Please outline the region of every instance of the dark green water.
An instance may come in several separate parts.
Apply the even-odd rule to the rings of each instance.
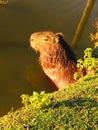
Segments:
[[[81,17],[87,1],[85,0],[74,0],[76,1],[68,0],[61,0],[63,1],[57,0],[9,0],[8,6],[6,8],[4,7],[0,7],[0,105],[0,115],[6,114],[11,108],[12,107],[17,108],[21,106],[21,100],[20,98],[21,94],[26,93],[30,94],[34,91],[39,91],[46,90],[44,91],[49,92],[53,91],[50,86],[51,86],[49,82],[47,80],[38,62],[38,56],[29,46],[29,39],[31,34],[36,31],[42,31],[47,30],[57,32],[62,32],[64,35],[66,40],[70,45],[72,40],[78,23]],[[96,1],[93,9],[89,19],[84,30],[77,49],[75,49],[75,51],[78,57],[80,57],[86,47],[90,47],[89,33],[93,31],[92,23],[94,20],[98,15],[98,1]]]

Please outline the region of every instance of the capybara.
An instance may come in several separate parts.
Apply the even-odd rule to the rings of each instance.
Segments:
[[[66,86],[66,85],[74,82],[75,81],[74,77],[74,73],[78,71],[77,66],[77,61],[75,55],[68,44],[66,42],[62,33],[54,33],[49,31],[45,31],[43,32],[36,32],[31,35],[30,40],[30,46],[34,49],[40,53],[40,57],[39,60],[41,65],[44,72],[52,81],[58,89],[59,89]],[[82,72],[81,73],[82,75]]]

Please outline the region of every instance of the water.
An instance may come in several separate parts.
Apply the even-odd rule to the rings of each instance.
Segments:
[[[38,54],[35,53],[29,46],[29,39],[31,34],[36,31],[42,31],[47,30],[57,32],[62,32],[64,35],[66,40],[70,45],[73,38],[77,25],[78,24],[81,17],[87,1],[85,0],[74,0],[76,1],[68,0],[61,0],[63,1],[55,0],[20,0],[9,0],[8,6],[4,7],[0,7],[0,105],[0,114],[1,116],[5,114],[13,107],[16,109],[21,106],[21,100],[20,98],[21,94],[26,93],[30,94],[34,91],[40,91],[45,90],[46,92],[50,92],[54,90],[52,88],[51,90],[51,85],[47,80],[39,64],[38,59]],[[75,51],[79,58],[82,55],[83,51],[86,47],[90,47],[89,33],[93,31],[92,23],[97,16],[98,12],[98,2],[97,0],[88,21],[84,30],[81,38],[78,44],[79,44],[78,48]]]

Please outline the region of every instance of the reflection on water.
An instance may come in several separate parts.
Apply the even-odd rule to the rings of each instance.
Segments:
[[[10,110],[12,106],[16,108],[20,106],[21,102],[20,95],[24,94],[22,93],[32,94],[33,90],[36,91],[43,91],[50,92],[55,90],[53,89],[51,89],[52,84],[51,83],[47,81],[47,79],[40,66],[38,62],[37,55],[30,48],[21,46],[17,46],[13,45],[15,46],[4,46],[0,48],[0,103],[2,104],[0,107],[0,115],[1,115]],[[37,58],[34,58],[35,57]]]
[[[76,30],[74,37],[72,41],[72,46],[75,47],[76,47],[81,37],[85,26],[88,20],[94,5],[95,1],[96,0],[88,0],[87,3],[87,4],[83,12],[83,14],[79,23]]]
[[[50,87],[51,86],[44,74],[38,62],[38,56],[33,50],[29,48],[29,39],[31,34],[36,31],[41,31],[48,30],[56,32],[61,32],[65,35],[65,40],[70,44],[74,35],[75,30],[80,19],[82,15],[84,9],[86,5],[86,1],[84,0],[74,0],[76,1],[68,0],[61,0],[63,1],[57,0],[52,0],[54,1],[46,0],[10,0],[7,7],[8,8],[4,8],[0,7],[0,104],[2,104],[0,107],[0,115],[7,113],[13,105],[16,108],[20,106],[20,95],[24,93],[32,94],[32,91],[39,91],[44,90],[48,92],[53,91]],[[85,48],[86,47],[90,45],[89,42],[89,33],[93,31],[93,27],[91,25],[93,21],[97,16],[98,12],[97,8],[98,4],[97,0],[93,9],[82,36],[80,41],[79,42],[79,46],[77,50],[75,50],[79,57],[80,56]],[[32,83],[31,81],[32,78]]]
[[[6,6],[8,4],[8,0],[0,0],[0,5],[2,6]]]

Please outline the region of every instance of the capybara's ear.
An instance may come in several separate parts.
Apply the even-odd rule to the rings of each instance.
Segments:
[[[54,39],[54,43],[59,43],[59,37],[55,37]]]
[[[64,35],[60,32],[55,34],[60,38],[64,38]]]

